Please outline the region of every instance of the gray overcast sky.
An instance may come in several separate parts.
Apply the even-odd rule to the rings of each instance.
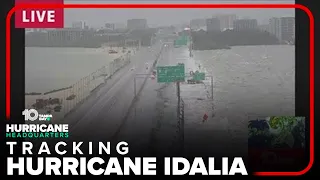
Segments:
[[[233,13],[234,14],[241,18],[248,17],[258,19],[259,23],[266,23],[270,17],[289,16],[294,16],[294,9],[244,9],[240,10],[234,9],[65,9],[65,26],[71,26],[72,22],[77,21],[85,21],[89,26],[98,28],[103,26],[106,23],[117,23],[126,24],[126,20],[132,18],[145,18],[148,20],[148,24],[152,26],[159,25],[165,25],[180,24],[188,22],[192,19],[197,18],[203,18],[210,17],[215,14]],[[138,1],[134,0],[128,1],[123,0],[117,1],[106,0],[86,1],[82,0],[78,1],[69,0],[65,0],[65,4],[78,3],[85,4],[108,3],[172,3],[246,3],[280,3],[285,4],[289,3],[291,4],[295,2],[292,0],[272,1],[263,1],[259,0],[253,1],[245,1],[241,0],[235,1],[216,1],[212,0],[202,1],[188,0],[170,1],[166,0],[162,1],[146,1],[148,0]]]

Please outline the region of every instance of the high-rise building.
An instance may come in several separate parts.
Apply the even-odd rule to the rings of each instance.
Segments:
[[[72,24],[72,28],[77,29],[84,29],[85,23],[86,22],[80,21],[76,21],[78,22],[73,22]]]
[[[147,20],[145,19],[131,19],[127,20],[127,29],[133,30],[138,29],[146,29],[148,27],[147,24]]]
[[[224,31],[229,29],[233,29],[234,22],[237,18],[238,17],[234,14],[217,14],[219,15],[215,15],[214,17],[219,19],[220,23],[220,27],[221,31]]]
[[[274,35],[278,38],[280,42],[287,42],[294,41],[295,37],[295,18],[293,17],[283,17],[279,18],[276,17],[272,18],[271,18],[269,22],[269,27],[270,31],[269,32]]]
[[[281,35],[282,41],[294,41],[295,37],[295,18],[293,17],[282,17],[280,18],[281,24]]]
[[[190,28],[194,30],[204,29],[206,26],[206,19],[192,19],[190,22]]]
[[[218,18],[209,18],[211,19],[206,19],[206,27],[207,31],[221,31],[220,24],[220,22]]]
[[[274,18],[276,17],[272,18],[269,21],[269,32],[278,38],[279,41],[282,41],[281,25],[281,23],[280,18]]]
[[[239,19],[234,21],[234,28],[236,31],[249,30],[256,30],[258,28],[258,24],[256,19]]]

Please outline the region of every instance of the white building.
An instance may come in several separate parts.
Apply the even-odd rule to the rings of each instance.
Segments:
[[[282,17],[280,18],[281,22],[281,33],[282,41],[284,41],[288,42],[289,41],[293,41],[295,38],[295,18],[293,17]]]
[[[279,41],[282,41],[281,27],[281,23],[280,18],[274,18],[276,17],[272,18],[269,21],[269,32],[278,38]]]
[[[234,14],[220,14],[213,16],[218,19],[219,19],[220,23],[220,27],[221,31],[224,31],[229,29],[233,29],[234,27],[234,22],[237,18],[238,17]]]
[[[249,30],[254,30],[258,29],[258,24],[256,19],[239,19],[234,21],[234,27],[233,27],[236,31]]]
[[[295,39],[295,18],[293,17],[283,17],[279,18],[271,18],[269,22],[269,27],[270,31],[269,32],[277,37],[281,42],[292,41]]]

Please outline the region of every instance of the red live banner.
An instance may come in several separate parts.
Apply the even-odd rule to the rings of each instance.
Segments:
[[[18,28],[63,28],[64,26],[64,9],[62,8],[20,8],[16,10],[15,15],[15,27]],[[65,0],[15,0],[15,5],[28,4],[63,4]]]

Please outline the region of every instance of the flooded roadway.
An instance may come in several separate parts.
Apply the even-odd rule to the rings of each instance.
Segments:
[[[232,154],[235,146],[244,148],[236,150],[243,153],[247,152],[247,122],[251,119],[259,116],[282,115],[294,115],[294,48],[290,46],[249,46],[247,47],[234,47],[230,50],[202,51],[194,51],[194,56],[190,58],[186,47],[168,49],[163,55],[158,65],[175,65],[179,63],[184,63],[186,72],[199,70],[209,76],[213,77],[213,101],[211,97],[211,81],[209,77],[201,84],[193,85],[185,83],[181,84],[181,96],[185,103],[185,135],[184,148],[186,154],[198,153],[212,155],[219,153]],[[177,100],[175,83],[163,84],[155,81],[149,78],[134,108],[117,138],[119,140],[125,140],[130,143],[133,150],[151,153],[160,152],[164,154],[172,152],[176,143],[177,117]],[[203,121],[204,114],[208,115],[207,121]]]
[[[258,116],[283,115],[294,115],[294,50],[292,46],[234,47],[230,50],[202,51],[194,52],[194,57],[190,57],[187,47],[175,48],[169,46],[164,50],[159,59],[157,66],[177,65],[179,63],[184,63],[186,72],[198,70],[213,78],[213,99],[212,101],[211,82],[210,78],[205,80],[203,84],[193,84],[181,83],[181,96],[184,102],[185,131],[184,136],[184,153],[189,154],[197,154],[214,156],[219,153],[232,154],[236,145],[238,152],[247,152],[247,121]],[[83,104],[82,112],[87,111],[91,116],[80,113],[72,118],[80,121],[75,130],[70,132],[71,140],[87,140],[106,141],[111,139],[115,141],[127,141],[130,145],[131,153],[147,154],[169,154],[176,150],[179,143],[177,132],[178,128],[177,121],[177,92],[175,83],[158,83],[156,79],[150,77],[127,115],[127,109],[131,107],[131,102],[125,98],[134,96],[134,74],[145,74],[145,61],[152,65],[152,59],[155,55],[147,50],[150,56],[137,56],[137,61],[126,68],[122,75],[124,78],[119,79],[116,86],[102,88],[98,96],[92,97],[93,99]],[[137,78],[137,84],[141,85],[144,78]],[[116,104],[110,111],[105,109],[116,102]],[[114,127],[121,125],[120,131],[114,136],[117,131]],[[204,114],[208,115],[207,121],[203,121]],[[126,117],[125,121],[122,125],[122,117]],[[118,101],[113,101],[115,97]]]

